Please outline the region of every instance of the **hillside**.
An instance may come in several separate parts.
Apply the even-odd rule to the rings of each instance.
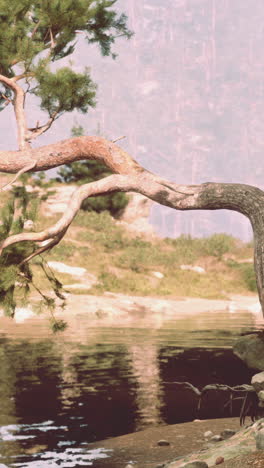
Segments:
[[[161,239],[148,233],[142,233],[126,228],[126,223],[114,220],[107,212],[99,213],[80,211],[62,242],[44,255],[47,262],[61,262],[73,267],[79,267],[87,269],[84,277],[57,272],[56,276],[66,285],[70,285],[71,292],[76,293],[102,294],[106,291],[135,295],[168,296],[184,296],[208,298],[228,298],[228,294],[246,294],[256,291],[252,261],[253,255],[252,245],[245,243],[225,234],[216,234],[208,238],[196,239],[184,236],[174,239]],[[60,214],[47,215],[47,206],[43,204],[35,228],[37,230],[52,224],[59,218]],[[45,280],[37,265],[35,265],[39,286],[45,286]]]

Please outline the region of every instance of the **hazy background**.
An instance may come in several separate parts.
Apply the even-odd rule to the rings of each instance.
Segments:
[[[136,33],[130,41],[120,39],[114,49],[120,54],[116,60],[101,57],[97,46],[87,46],[80,38],[80,46],[74,55],[74,68],[79,71],[86,66],[91,67],[92,78],[98,83],[97,107],[84,115],[74,112],[59,119],[49,132],[41,137],[35,144],[42,145],[69,137],[72,125],[82,125],[88,134],[99,133],[112,139],[126,135],[120,144],[146,168],[178,183],[225,182],[238,182],[264,186],[263,161],[264,107],[263,103],[264,85],[263,77],[264,11],[263,0],[118,0],[118,7],[128,15],[130,28]],[[152,211],[151,220],[160,234],[168,236],[177,236],[184,232],[195,236],[208,235],[215,232],[226,232],[246,240],[252,237],[249,221],[241,215],[224,210],[213,212],[206,211],[180,212],[155,205]],[[15,126],[11,108],[7,108],[0,116],[1,139],[0,150],[16,149]],[[35,100],[28,109],[29,122],[34,124],[46,116],[41,114]]]

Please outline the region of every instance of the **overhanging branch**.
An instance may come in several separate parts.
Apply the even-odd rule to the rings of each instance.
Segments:
[[[39,148],[20,151],[0,152],[0,172],[15,173],[29,171],[41,171],[53,168],[61,165],[83,160],[97,160],[105,164],[114,174],[103,179],[81,186],[75,191],[65,212],[59,221],[53,226],[38,233],[32,233],[24,232],[7,238],[0,247],[0,252],[9,246],[19,242],[32,241],[39,247],[27,260],[56,244],[64,235],[80,208],[82,203],[87,197],[107,194],[118,191],[127,192],[138,192],[158,203],[179,210],[207,210],[228,209],[242,213],[250,219],[255,235],[255,268],[257,272],[257,284],[261,303],[264,309],[264,251],[263,247],[264,227],[264,192],[258,188],[244,184],[206,183],[199,185],[178,185],[149,172],[143,168],[127,153],[118,146],[112,142],[100,137],[83,136],[74,138]],[[40,245],[43,241],[48,241],[46,246]]]

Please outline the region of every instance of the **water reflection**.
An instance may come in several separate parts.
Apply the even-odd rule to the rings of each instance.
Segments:
[[[224,312],[216,314],[181,315],[174,319],[152,321],[153,317],[134,320],[126,320],[118,326],[91,319],[84,315],[69,318],[69,329],[61,336],[51,336],[45,323],[33,320],[25,324],[15,325],[2,321],[3,329],[0,340],[0,366],[1,370],[0,391],[1,410],[0,415],[0,444],[1,462],[9,466],[29,466],[38,459],[38,466],[78,466],[77,459],[83,461],[79,466],[97,466],[93,460],[108,456],[105,452],[83,454],[84,446],[92,441],[135,431],[151,425],[180,422],[194,419],[197,415],[197,402],[192,394],[174,387],[173,381],[188,381],[200,388],[209,383],[224,383],[230,385],[249,382],[251,374],[239,360],[233,356],[230,347],[239,333],[257,328],[251,314],[231,314]],[[218,405],[208,402],[202,409],[199,417],[212,417],[223,416]]]

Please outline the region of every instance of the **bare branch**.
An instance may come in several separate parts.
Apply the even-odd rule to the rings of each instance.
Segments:
[[[38,137],[47,131],[51,127],[53,123],[56,119],[58,117],[59,111],[55,111],[57,112],[54,112],[50,119],[47,122],[47,123],[41,126],[38,125],[34,128],[29,128],[28,131],[30,132],[30,136],[29,137],[30,141]]]
[[[12,103],[12,100],[6,96],[2,93],[1,94],[2,98],[7,101],[6,105],[9,105],[7,104]]]
[[[12,180],[0,188],[0,191],[4,191],[9,189],[17,180],[21,175],[33,169],[36,165],[36,161],[33,161],[33,162],[29,164],[23,168],[19,171],[18,172]]]
[[[17,125],[19,150],[22,150],[30,148],[30,146],[27,140],[27,127],[26,118],[24,110],[24,92],[22,88],[16,84],[15,80],[6,77],[0,74],[0,81],[10,88],[14,93],[14,98],[13,102]]]
[[[35,76],[34,73],[28,72],[24,73],[23,73],[19,75],[17,75],[12,78],[11,77],[11,81],[15,83],[20,80],[23,79],[33,78]]]
[[[110,140],[114,143],[116,143],[116,142],[121,140],[125,138],[126,138],[126,136],[122,136],[120,137],[119,137],[113,140]]]
[[[67,230],[77,213],[84,199],[90,196],[99,195],[120,190],[125,191],[131,191],[135,185],[129,176],[113,175],[100,180],[84,185],[78,188],[73,194],[68,207],[66,211],[59,221],[53,226],[38,233],[32,232],[24,232],[9,237],[0,244],[0,255],[4,249],[16,243],[25,241],[38,242],[49,240],[54,241],[59,236],[60,240],[65,234]],[[45,250],[48,249],[50,244],[44,246]]]
[[[31,36],[31,38],[32,40],[37,31],[40,24],[40,20],[39,19],[35,26],[33,30]]]
[[[29,261],[33,258],[49,250],[59,243],[62,238],[63,238],[64,234],[64,232],[63,231],[60,235],[56,236],[50,241],[45,243],[45,245],[44,245],[38,249],[26,258],[18,265],[21,266]]]

